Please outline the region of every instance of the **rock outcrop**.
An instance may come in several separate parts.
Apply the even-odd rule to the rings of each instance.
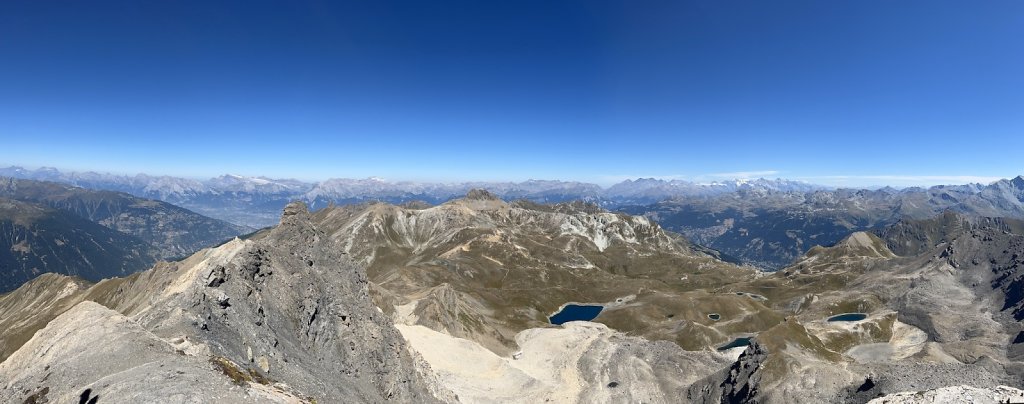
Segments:
[[[33,339],[0,365],[0,401],[33,403],[112,402],[174,402],[181,403],[204,402],[233,403],[261,402],[296,403],[301,398],[275,386],[245,381],[253,379],[251,375],[225,359],[184,354],[178,346],[151,333],[132,320],[95,302],[85,301],[62,314],[37,333]]]
[[[1005,386],[1000,386],[993,388],[977,388],[969,386],[952,386],[932,390],[896,393],[873,399],[867,404],[917,404],[936,403],[959,404],[993,404],[1016,403],[1024,402],[1024,391],[1016,388]]]
[[[733,364],[716,375],[712,376],[702,383],[693,384],[685,397],[692,402],[713,403],[717,402],[730,403],[738,403],[757,402],[758,390],[763,373],[759,371],[768,358],[767,349],[761,344],[754,342],[740,356]]]

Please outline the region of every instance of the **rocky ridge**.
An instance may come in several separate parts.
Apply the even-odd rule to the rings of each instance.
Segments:
[[[234,240],[219,247],[203,250],[183,261],[161,264],[149,271],[92,284],[41,281],[63,289],[55,299],[31,304],[16,297],[30,293],[22,289],[0,297],[0,304],[10,308],[0,320],[21,325],[18,336],[43,328],[37,319],[48,312],[56,319],[19,347],[9,334],[18,326],[0,332],[8,350],[17,349],[0,365],[0,380],[10,380],[0,388],[1,401],[23,401],[45,390],[58,397],[68,397],[86,388],[108,400],[125,401],[178,391],[177,385],[195,379],[208,379],[192,397],[222,397],[229,401],[251,401],[253,397],[318,399],[345,397],[348,402],[432,402],[448,396],[446,390],[431,382],[432,374],[407,351],[404,341],[389,319],[371,304],[364,271],[345,257],[312,221],[302,204],[288,206],[280,224],[257,241]],[[51,371],[71,359],[44,354],[39,347],[67,345],[66,340],[87,346],[99,344],[104,349],[84,350],[86,367],[70,366],[67,371]],[[181,356],[159,372],[157,380],[121,376],[124,369],[139,369],[155,365],[135,362],[131,355],[144,354],[153,357]],[[102,329],[81,328],[83,317],[104,324]],[[163,398],[185,402],[187,397],[169,395]]]

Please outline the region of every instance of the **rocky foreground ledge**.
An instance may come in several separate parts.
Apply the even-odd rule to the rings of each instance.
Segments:
[[[1024,403],[1024,391],[1019,389],[1006,386],[1000,386],[989,389],[977,388],[969,386],[954,386],[919,392],[906,392],[889,395],[871,400],[868,404],[913,404],[936,403],[961,404],[989,404]]]

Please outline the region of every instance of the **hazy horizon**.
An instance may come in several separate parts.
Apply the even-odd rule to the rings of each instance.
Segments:
[[[29,170],[52,168],[64,173],[94,173],[129,177],[141,174],[157,177],[165,176],[203,181],[227,175],[233,175],[251,178],[257,177],[275,180],[294,180],[311,183],[321,182],[332,179],[379,179],[386,182],[454,183],[477,182],[521,182],[533,180],[545,180],[590,183],[598,185],[604,188],[629,180],[647,179],[651,178],[665,181],[680,180],[699,184],[704,183],[758,179],[798,181],[814,185],[836,188],[844,187],[874,189],[888,186],[896,188],[925,187],[940,185],[960,185],[974,183],[986,185],[1002,179],[1012,179],[1024,173],[997,177],[989,177],[962,175],[946,176],[827,176],[794,178],[787,177],[776,171],[713,173],[689,177],[676,175],[669,176],[649,175],[598,177],[594,180],[567,178],[507,178],[475,179],[471,178],[437,179],[398,178],[381,176],[362,176],[326,175],[316,178],[299,178],[275,175],[271,173],[248,173],[230,172],[214,173],[206,175],[177,175],[173,173],[151,172],[121,172],[93,169],[78,169],[48,165],[29,165],[0,162],[0,168],[20,167]]]

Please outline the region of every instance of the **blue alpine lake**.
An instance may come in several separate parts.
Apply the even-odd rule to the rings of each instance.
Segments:
[[[729,343],[725,345],[721,346],[716,349],[719,351],[724,351],[733,348],[740,347],[749,346],[751,341],[752,337],[741,337],[735,339]]]
[[[589,321],[597,317],[603,309],[603,306],[597,305],[580,305],[570,304],[565,306],[562,310],[549,318],[550,324],[560,325],[567,322],[574,321]]]
[[[852,322],[864,320],[868,316],[863,313],[844,313],[828,318],[827,322]]]

